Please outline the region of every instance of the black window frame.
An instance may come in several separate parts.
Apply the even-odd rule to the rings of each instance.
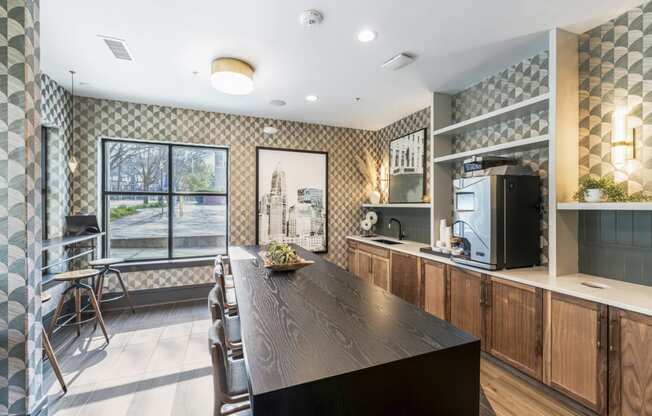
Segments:
[[[101,163],[101,180],[102,226],[105,233],[102,238],[102,253],[103,257],[107,256],[110,238],[109,229],[109,217],[107,210],[109,206],[109,196],[118,195],[166,196],[168,203],[168,232],[167,257],[125,259],[125,263],[133,263],[192,260],[227,254],[230,238],[230,225],[229,221],[230,215],[229,186],[230,157],[229,148],[225,146],[189,144],[176,142],[167,142],[151,140],[139,140],[103,137],[100,141]],[[173,257],[174,249],[173,245],[174,231],[173,227],[174,207],[174,199],[178,196],[213,196],[224,197],[226,201],[226,241],[224,252],[217,252],[213,255],[204,255]],[[106,166],[107,144],[112,142],[122,143],[166,146],[168,151],[167,174],[168,182],[167,191],[163,192],[139,191],[107,191],[107,171]],[[173,180],[173,148],[191,148],[218,149],[226,152],[226,192],[180,192],[174,191]]]

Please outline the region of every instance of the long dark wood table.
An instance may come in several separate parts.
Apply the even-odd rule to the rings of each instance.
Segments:
[[[293,416],[376,415],[479,415],[480,341],[470,335],[375,286],[362,281],[336,265],[302,249],[296,249],[302,257],[316,261],[313,265],[295,272],[273,273],[264,268],[256,246],[231,248],[230,256],[241,323],[242,336],[253,412],[256,416],[273,415]]]

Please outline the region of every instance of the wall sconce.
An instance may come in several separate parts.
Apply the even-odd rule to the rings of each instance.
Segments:
[[[633,134],[629,135],[628,124],[628,113],[626,109],[622,108],[614,110],[612,117],[611,155],[611,160],[613,164],[617,169],[622,170],[626,168],[629,161],[636,158],[636,149],[635,130],[631,129]]]

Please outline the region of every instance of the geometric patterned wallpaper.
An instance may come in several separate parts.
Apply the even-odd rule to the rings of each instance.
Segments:
[[[0,71],[2,75],[0,85],[0,181],[0,415],[25,415],[37,410],[44,401],[42,386],[42,344],[40,288],[41,236],[40,210],[41,206],[40,138],[39,31],[39,1],[14,0],[0,2]]]
[[[47,150],[47,182],[48,192],[46,204],[48,216],[47,220],[47,233],[48,239],[63,236],[64,219],[70,209],[70,197],[69,199],[71,173],[68,167],[69,154],[72,141],[72,96],[68,91],[45,74],[41,74],[41,85],[42,103],[41,107],[42,119],[42,125],[48,129]]]
[[[504,70],[454,95],[452,101],[453,121],[460,122],[549,92],[548,60],[548,52],[544,51]],[[461,152],[492,145],[548,134],[548,110],[540,110],[455,136],[452,141],[453,152]],[[542,210],[540,224],[541,264],[548,264],[548,203],[548,147],[524,151],[505,153],[500,155],[518,159],[520,164],[530,167],[540,178],[540,182]],[[459,178],[463,173],[461,162],[454,165],[455,176]]]
[[[230,245],[255,244],[255,183],[256,179],[255,146],[264,146],[325,151],[329,152],[329,234],[328,253],[324,256],[340,265],[345,265],[346,251],[345,235],[357,233],[357,225],[360,214],[360,204],[366,199],[362,192],[364,184],[355,167],[355,155],[372,145],[375,137],[373,132],[360,130],[194,110],[82,97],[75,97],[73,146],[72,151],[79,163],[72,181],[72,213],[98,212],[96,178],[98,155],[96,149],[97,139],[101,136],[222,145],[230,146],[230,202],[229,231]],[[263,127],[269,125],[279,129],[275,135],[269,136],[262,133]],[[136,276],[128,279],[136,282]]]
[[[579,47],[580,71],[579,70],[580,96],[580,141],[579,145],[580,159],[580,178],[587,175],[600,176],[613,176],[617,182],[623,182],[630,194],[639,191],[652,192],[652,46],[650,42],[650,32],[652,28],[652,3],[648,2],[581,35]],[[636,128],[637,144],[637,157],[633,171],[617,170],[611,162],[611,117],[615,106],[626,107],[629,111],[630,128]]]

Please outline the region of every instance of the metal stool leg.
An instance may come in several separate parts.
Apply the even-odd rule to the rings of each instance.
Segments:
[[[77,336],[80,336],[81,330],[81,292],[77,282],[76,281],[74,289],[75,307],[76,322],[77,322],[76,326]]]
[[[107,344],[109,343],[109,336],[101,312],[99,305],[93,291],[92,287],[88,286],[86,287],[89,292],[89,297],[93,308],[96,314],[96,320],[99,324],[102,330],[106,340]]]
[[[63,391],[67,393],[67,387],[63,377],[61,371],[60,367],[55,355],[47,334],[45,330],[43,330],[43,346],[49,361]]]
[[[107,269],[116,274],[119,282],[122,288],[123,292],[130,307],[133,313],[135,314],[135,309],[132,302],[130,297],[129,292],[121,276],[121,274],[119,270],[111,268]]]

